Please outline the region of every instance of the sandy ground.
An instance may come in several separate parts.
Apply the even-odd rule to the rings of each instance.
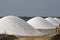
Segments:
[[[50,40],[51,37],[21,37],[17,40]]]

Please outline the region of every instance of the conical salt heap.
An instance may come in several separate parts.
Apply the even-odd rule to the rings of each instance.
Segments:
[[[31,19],[26,22],[28,23],[33,26],[33,27],[41,32],[46,33],[47,33],[47,36],[51,36],[55,35],[56,31],[55,28],[56,30],[56,26],[55,26],[44,19],[45,18],[39,17],[35,17]]]
[[[26,22],[28,23],[34,27],[34,28],[39,29],[55,29],[57,27],[53,25],[52,24],[45,20],[41,17],[35,17],[31,19]]]
[[[52,18],[53,17],[49,17],[44,19],[46,20],[57,27],[59,27],[59,25],[60,23]]]
[[[0,19],[0,34],[3,33],[3,35],[5,31],[7,33],[5,34],[13,35],[26,36],[42,36],[46,34],[44,33],[42,33],[37,30],[36,30],[30,25],[20,18],[19,18],[15,16],[7,16]]]
[[[57,18],[52,18],[55,20],[59,22],[60,24],[60,20]]]

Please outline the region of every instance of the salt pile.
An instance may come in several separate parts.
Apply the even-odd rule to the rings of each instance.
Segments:
[[[57,18],[52,18],[55,20],[59,22],[60,24],[60,20]]]
[[[46,34],[44,33],[42,33],[35,29],[30,25],[20,18],[19,18],[15,16],[7,16],[0,19],[0,34],[5,32],[10,35],[14,35],[25,36],[42,36]]]
[[[57,27],[53,25],[41,17],[35,17],[31,19],[26,22],[28,23],[34,27],[34,28],[39,29],[55,29]]]
[[[44,19],[46,20],[57,27],[59,27],[59,25],[60,23],[52,18],[50,17]]]

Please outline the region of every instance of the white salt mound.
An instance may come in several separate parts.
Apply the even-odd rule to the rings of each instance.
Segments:
[[[53,25],[41,17],[35,17],[31,19],[26,22],[28,23],[34,27],[34,28],[39,29],[55,29],[57,27]]]
[[[60,24],[60,20],[57,18],[52,18],[55,20],[59,22]]]
[[[44,33],[42,33],[33,28],[33,27],[20,18],[19,18],[15,16],[7,16],[0,19],[0,34],[3,33],[4,35],[4,31],[5,32],[10,35],[14,35],[25,36],[42,36],[46,34]]]
[[[59,27],[59,25],[60,23],[52,18],[50,17],[44,19],[46,20],[57,27]]]

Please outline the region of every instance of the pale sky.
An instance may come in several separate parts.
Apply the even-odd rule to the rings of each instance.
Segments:
[[[0,16],[14,15],[19,16],[59,16],[60,18],[60,0],[0,0]]]

